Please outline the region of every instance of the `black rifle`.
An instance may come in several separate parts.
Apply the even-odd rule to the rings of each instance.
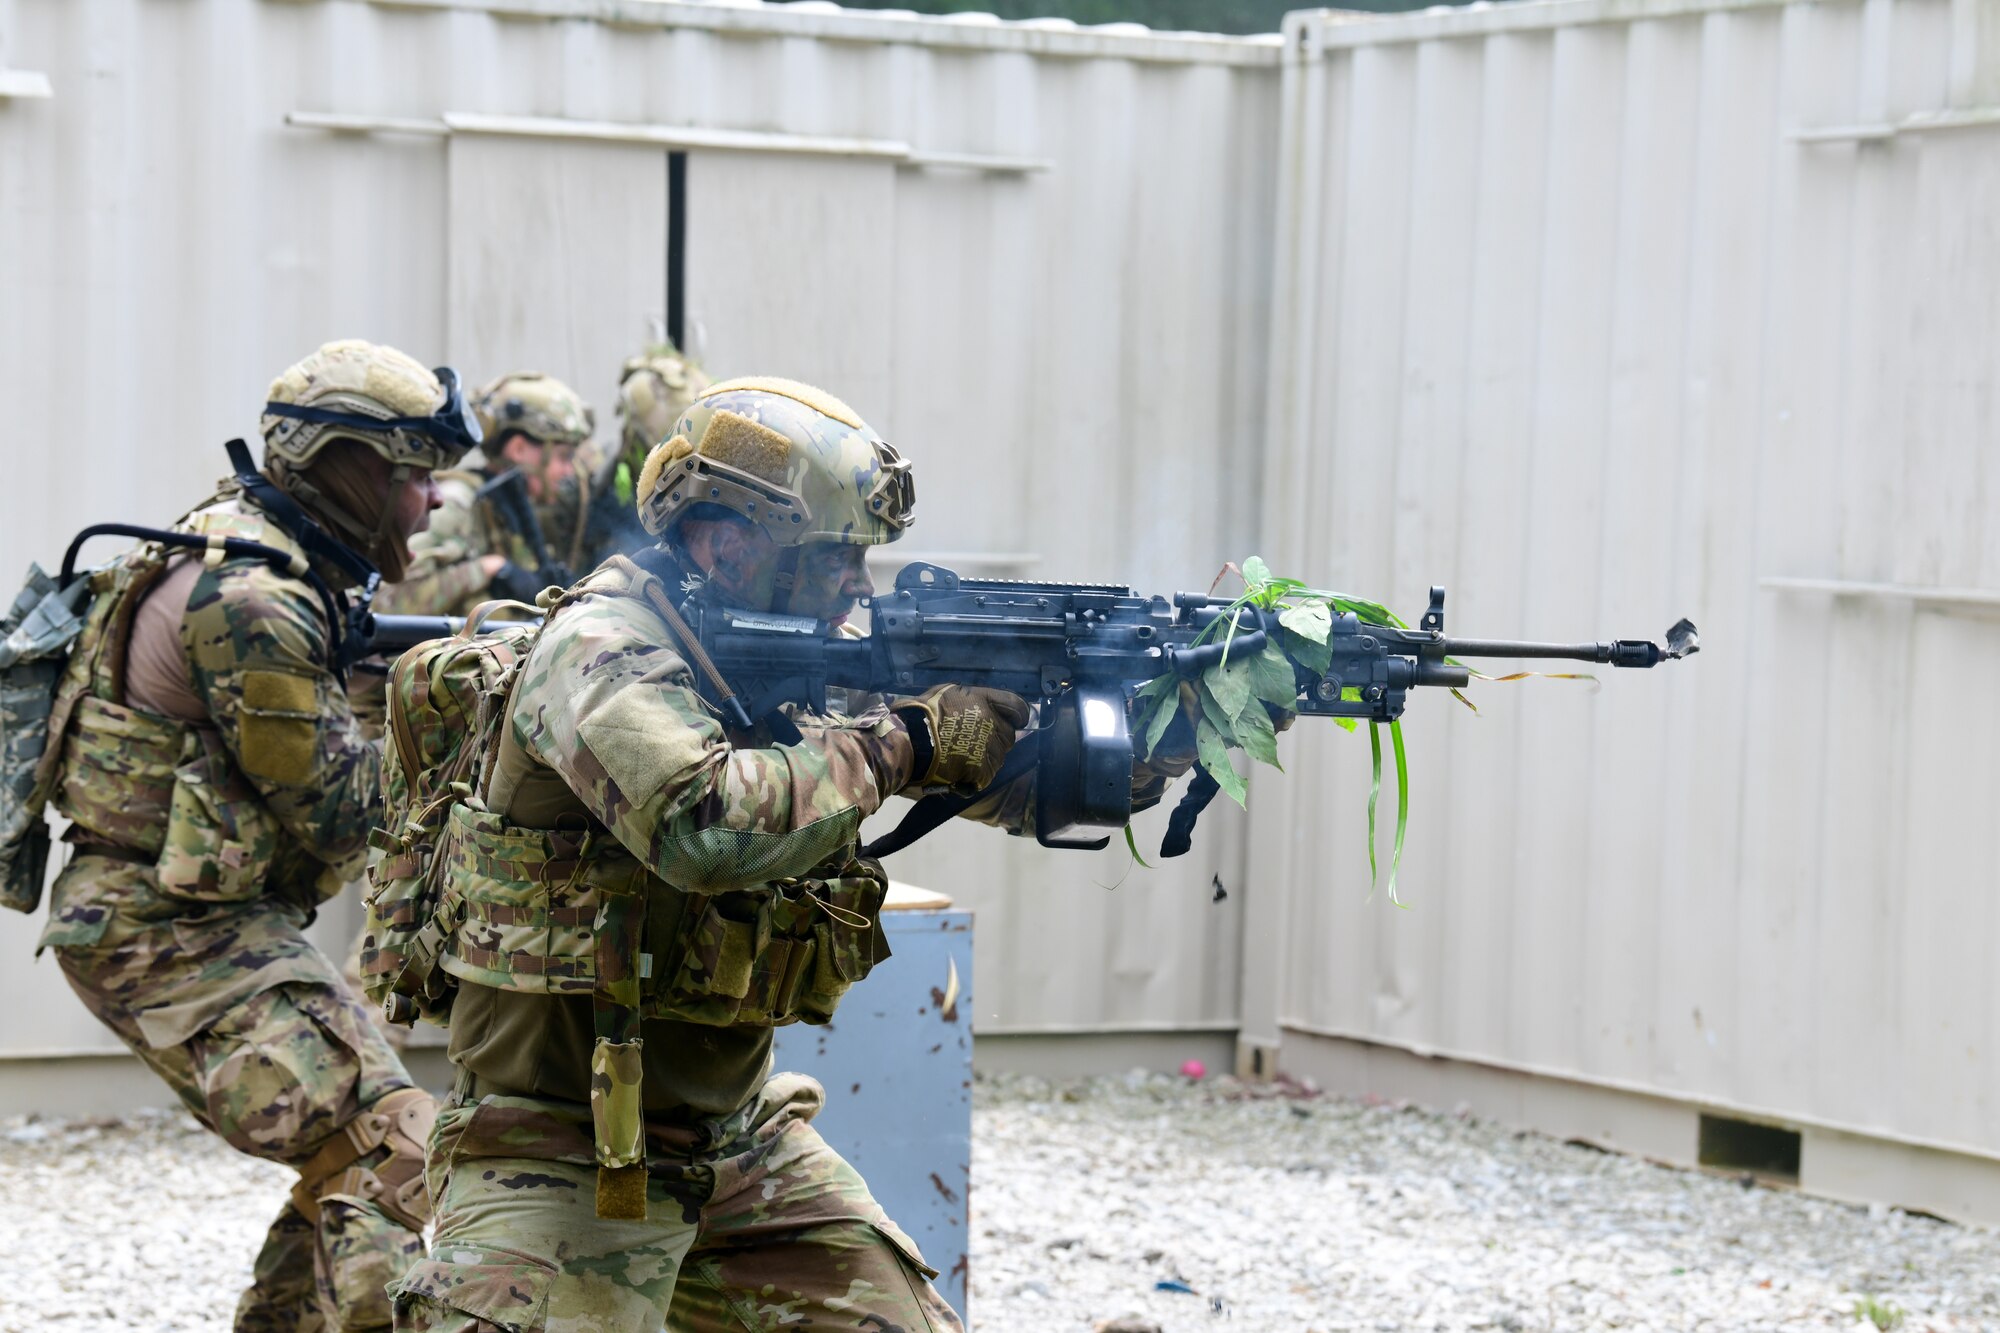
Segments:
[[[552,585],[566,587],[574,581],[572,572],[549,552],[544,533],[527,490],[526,479],[519,467],[513,467],[495,476],[479,487],[477,498],[491,500],[505,525],[527,544],[535,561],[534,574]]]
[[[578,476],[580,488],[587,483],[589,500],[581,549],[587,564],[593,565],[614,554],[633,554],[654,545],[657,539],[645,530],[633,502],[619,499],[616,477],[624,457],[616,454],[607,460],[593,477]]]
[[[907,696],[944,682],[984,686],[1016,692],[1037,706],[1039,726],[1016,746],[995,787],[1036,769],[1036,837],[1047,847],[1099,848],[1130,819],[1133,746],[1127,714],[1134,688],[1166,672],[1194,678],[1225,657],[1259,653],[1277,627],[1276,613],[1239,608],[1233,636],[1209,627],[1228,612],[1229,600],[1196,594],[1145,597],[1124,586],[969,579],[936,565],[915,563],[900,571],[894,589],[871,602],[872,634],[854,639],[831,636],[825,623],[808,618],[729,609],[696,597],[683,608],[700,645],[735,695],[724,699],[698,674],[701,691],[740,726],[763,717],[780,739],[797,732],[777,709],[787,702],[823,713],[829,688]],[[1465,687],[1472,673],[1459,659],[1564,659],[1643,669],[1699,651],[1696,628],[1684,618],[1667,632],[1665,647],[1646,640],[1552,643],[1447,638],[1444,630],[1444,589],[1432,587],[1428,609],[1415,630],[1362,622],[1350,612],[1332,617],[1325,672],[1294,666],[1297,714],[1390,722],[1402,716],[1412,687]],[[898,850],[970,805],[973,797],[927,796],[897,830],[866,849],[871,856]],[[1162,855],[1186,852],[1195,820],[1218,789],[1199,771],[1171,820]],[[379,632],[427,637],[456,628],[448,618],[375,617]]]

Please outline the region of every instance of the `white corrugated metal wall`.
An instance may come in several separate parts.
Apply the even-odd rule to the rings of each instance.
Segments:
[[[1600,692],[1544,681],[1474,689],[1484,716],[1424,698],[1408,718],[1415,792],[1402,912],[1365,898],[1366,746],[1292,744],[1292,774],[1254,788],[1252,881],[1290,886],[1251,916],[1246,1032],[1303,1054],[1313,1034],[1967,1151],[2000,1154],[1994,807],[2000,798],[2000,708],[1980,682],[2000,643],[2000,472],[1994,442],[2000,315],[2000,159],[1990,53],[1996,6],[1916,0],[1781,5],[1571,2],[1365,21],[1294,15],[1288,52],[1272,448],[1266,466],[1273,561],[1419,612],[1429,583],[1449,586],[1447,623],[1463,634],[1573,639],[1656,634],[1685,612],[1705,634],[1701,658],[1657,673],[1606,675]],[[1890,586],[1831,594],[1773,585],[1785,578]]]
[[[0,99],[0,401],[8,402],[9,485],[0,506],[0,570],[54,559],[86,521],[164,521],[221,471],[220,440],[252,429],[268,378],[325,337],[368,336],[459,366],[472,379],[535,365],[579,384],[608,425],[618,363],[664,313],[666,147],[688,145],[687,323],[712,370],[816,379],[850,400],[920,464],[920,517],[902,553],[966,556],[988,574],[1129,579],[1153,589],[1205,585],[1219,560],[1242,552],[1256,519],[1255,449],[1262,438],[1278,76],[1275,44],[756,7],[569,0],[368,3],[363,0],[0,0],[0,69],[46,74],[53,97]],[[1114,856],[1055,855],[963,829],[907,855],[898,875],[947,890],[980,911],[978,1024],[987,1031],[1144,1026],[1235,1029],[1239,948],[1236,904],[1210,905],[1209,876],[1233,854],[1231,821],[1220,819],[1196,863],[1108,890],[1121,871]],[[0,1013],[0,1055],[113,1049],[45,960],[26,966],[35,922],[0,920]],[[746,132],[746,151],[704,151],[701,131]]]
[[[1425,698],[1410,719],[1415,796],[1405,913],[1364,897],[1365,743],[1314,727],[1286,741],[1289,777],[1257,776],[1253,818],[1211,814],[1198,864],[1121,878],[1122,854],[1058,855],[955,829],[898,867],[980,908],[981,1031],[1235,1030],[1304,1059],[1312,1040],[1449,1055],[1463,1063],[1994,1155],[1991,841],[1995,716],[1966,669],[1994,646],[1996,584],[1989,435],[1995,338],[1995,0],[1880,0],[1812,5],[1585,0],[1382,18],[1300,15],[1273,45],[793,10],[590,0],[0,1],[0,91],[47,72],[54,97],[0,100],[0,385],[13,433],[0,569],[16,568],[94,517],[157,517],[216,471],[213,441],[249,426],[266,377],[319,337],[354,331],[460,361],[472,376],[537,361],[607,405],[617,357],[662,310],[663,148],[689,145],[688,326],[717,371],[788,370],[842,391],[921,461],[922,515],[907,552],[969,558],[981,571],[1192,586],[1257,543],[1279,565],[1418,609],[1429,582],[1447,583],[1454,628],[1497,635],[1652,634],[1686,611],[1709,643],[1694,665],[1583,689],[1543,681],[1481,690],[1483,718]],[[0,1050],[101,1046],[46,964],[0,973]],[[1927,594],[1781,589],[1782,577],[1945,590]],[[720,153],[697,130],[768,136]],[[1205,886],[1215,870],[1238,892],[1212,907]],[[29,932],[7,922],[0,945],[23,957]]]

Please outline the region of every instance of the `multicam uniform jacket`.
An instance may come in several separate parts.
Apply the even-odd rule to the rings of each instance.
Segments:
[[[659,607],[671,590],[631,560],[612,559],[570,593],[523,664],[482,811],[462,805],[441,852],[465,912],[441,964],[462,983],[451,1013],[452,1059],[490,1085],[577,1102],[602,1101],[606,1083],[643,1086],[643,1108],[732,1113],[754,1094],[766,1073],[772,1025],[828,1019],[843,992],[886,953],[877,917],[887,883],[876,865],[855,861],[858,824],[905,782],[912,758],[909,737],[879,709],[860,718],[798,716],[805,744],[775,745],[767,735],[729,735],[700,696]],[[607,1005],[638,1014],[644,1045],[605,1044]]]
[[[537,560],[528,542],[505,523],[491,502],[478,497],[478,489],[489,479],[478,472],[453,471],[435,474],[443,505],[431,515],[429,530],[416,534],[409,542],[412,558],[406,577],[396,584],[385,584],[377,595],[376,609],[386,613],[420,615],[463,615],[488,598],[488,578],[481,566],[482,557],[498,553],[525,570],[537,568]]]
[[[339,1168],[358,1165],[371,1110],[391,1103],[413,1116],[405,1138],[420,1137],[430,1106],[303,929],[313,909],[357,874],[380,809],[380,748],[366,739],[326,658],[329,630],[321,600],[307,583],[257,560],[168,556],[146,545],[93,577],[94,601],[58,692],[51,736],[57,767],[52,801],[70,820],[75,854],[57,878],[42,946],[51,947],[78,998],[156,1072],[204,1125],[240,1151],[307,1170],[328,1151]],[[346,1175],[304,1178],[270,1230],[234,1319],[239,1333],[322,1327],[386,1329],[391,1318],[385,1286],[421,1254],[425,1207],[402,1193],[403,1176],[383,1198],[341,1192]],[[241,537],[303,557],[284,531],[242,499],[220,499],[176,525],[213,536]],[[377,1134],[366,1167],[383,1171],[391,1151]]]
[[[327,627],[321,603],[308,585],[253,559],[227,559],[202,569],[193,582],[180,630],[192,691],[206,716],[194,722],[151,714],[124,703],[124,656],[134,612],[167,565],[144,547],[138,555],[96,574],[96,600],[58,696],[57,733],[66,729],[53,801],[74,824],[69,841],[118,853],[125,869],[110,875],[77,873],[75,863],[58,878],[43,945],[92,944],[117,910],[157,919],[271,895],[310,908],[358,872],[379,806],[380,750],[362,735],[341,684],[326,666]],[[184,526],[292,550],[286,535],[244,501],[225,500],[195,512]]]

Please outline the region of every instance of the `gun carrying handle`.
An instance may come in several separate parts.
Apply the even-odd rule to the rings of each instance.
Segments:
[[[1189,786],[1169,818],[1169,824],[1160,846],[1159,853],[1162,858],[1178,857],[1190,851],[1193,830],[1200,814],[1220,791],[1219,784],[1205,768],[1198,768]]]

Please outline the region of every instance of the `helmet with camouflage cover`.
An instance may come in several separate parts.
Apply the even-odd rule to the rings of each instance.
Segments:
[[[782,548],[815,540],[868,546],[896,540],[913,519],[914,487],[909,464],[846,404],[816,388],[780,378],[741,378],[708,387],[677,419],[672,437],[651,450],[638,483],[637,500],[641,522],[652,535],[672,538],[676,525],[698,506],[717,506],[757,524]]]
[[[575,390],[551,376],[534,372],[517,372],[494,379],[473,396],[472,405],[485,433],[484,448],[490,457],[502,448],[509,437],[519,433],[540,444],[582,444],[595,429],[594,412]]]
[[[350,439],[365,445],[399,467],[443,469],[453,467],[480,437],[478,425],[465,408],[454,372],[445,367],[433,372],[394,348],[355,339],[329,342],[279,375],[270,385],[260,425],[268,455],[295,469],[305,469],[331,440]]]
[[[621,453],[637,469],[655,445],[668,438],[679,415],[709,386],[709,379],[700,369],[668,345],[627,359],[621,370],[618,411],[621,422]]]

